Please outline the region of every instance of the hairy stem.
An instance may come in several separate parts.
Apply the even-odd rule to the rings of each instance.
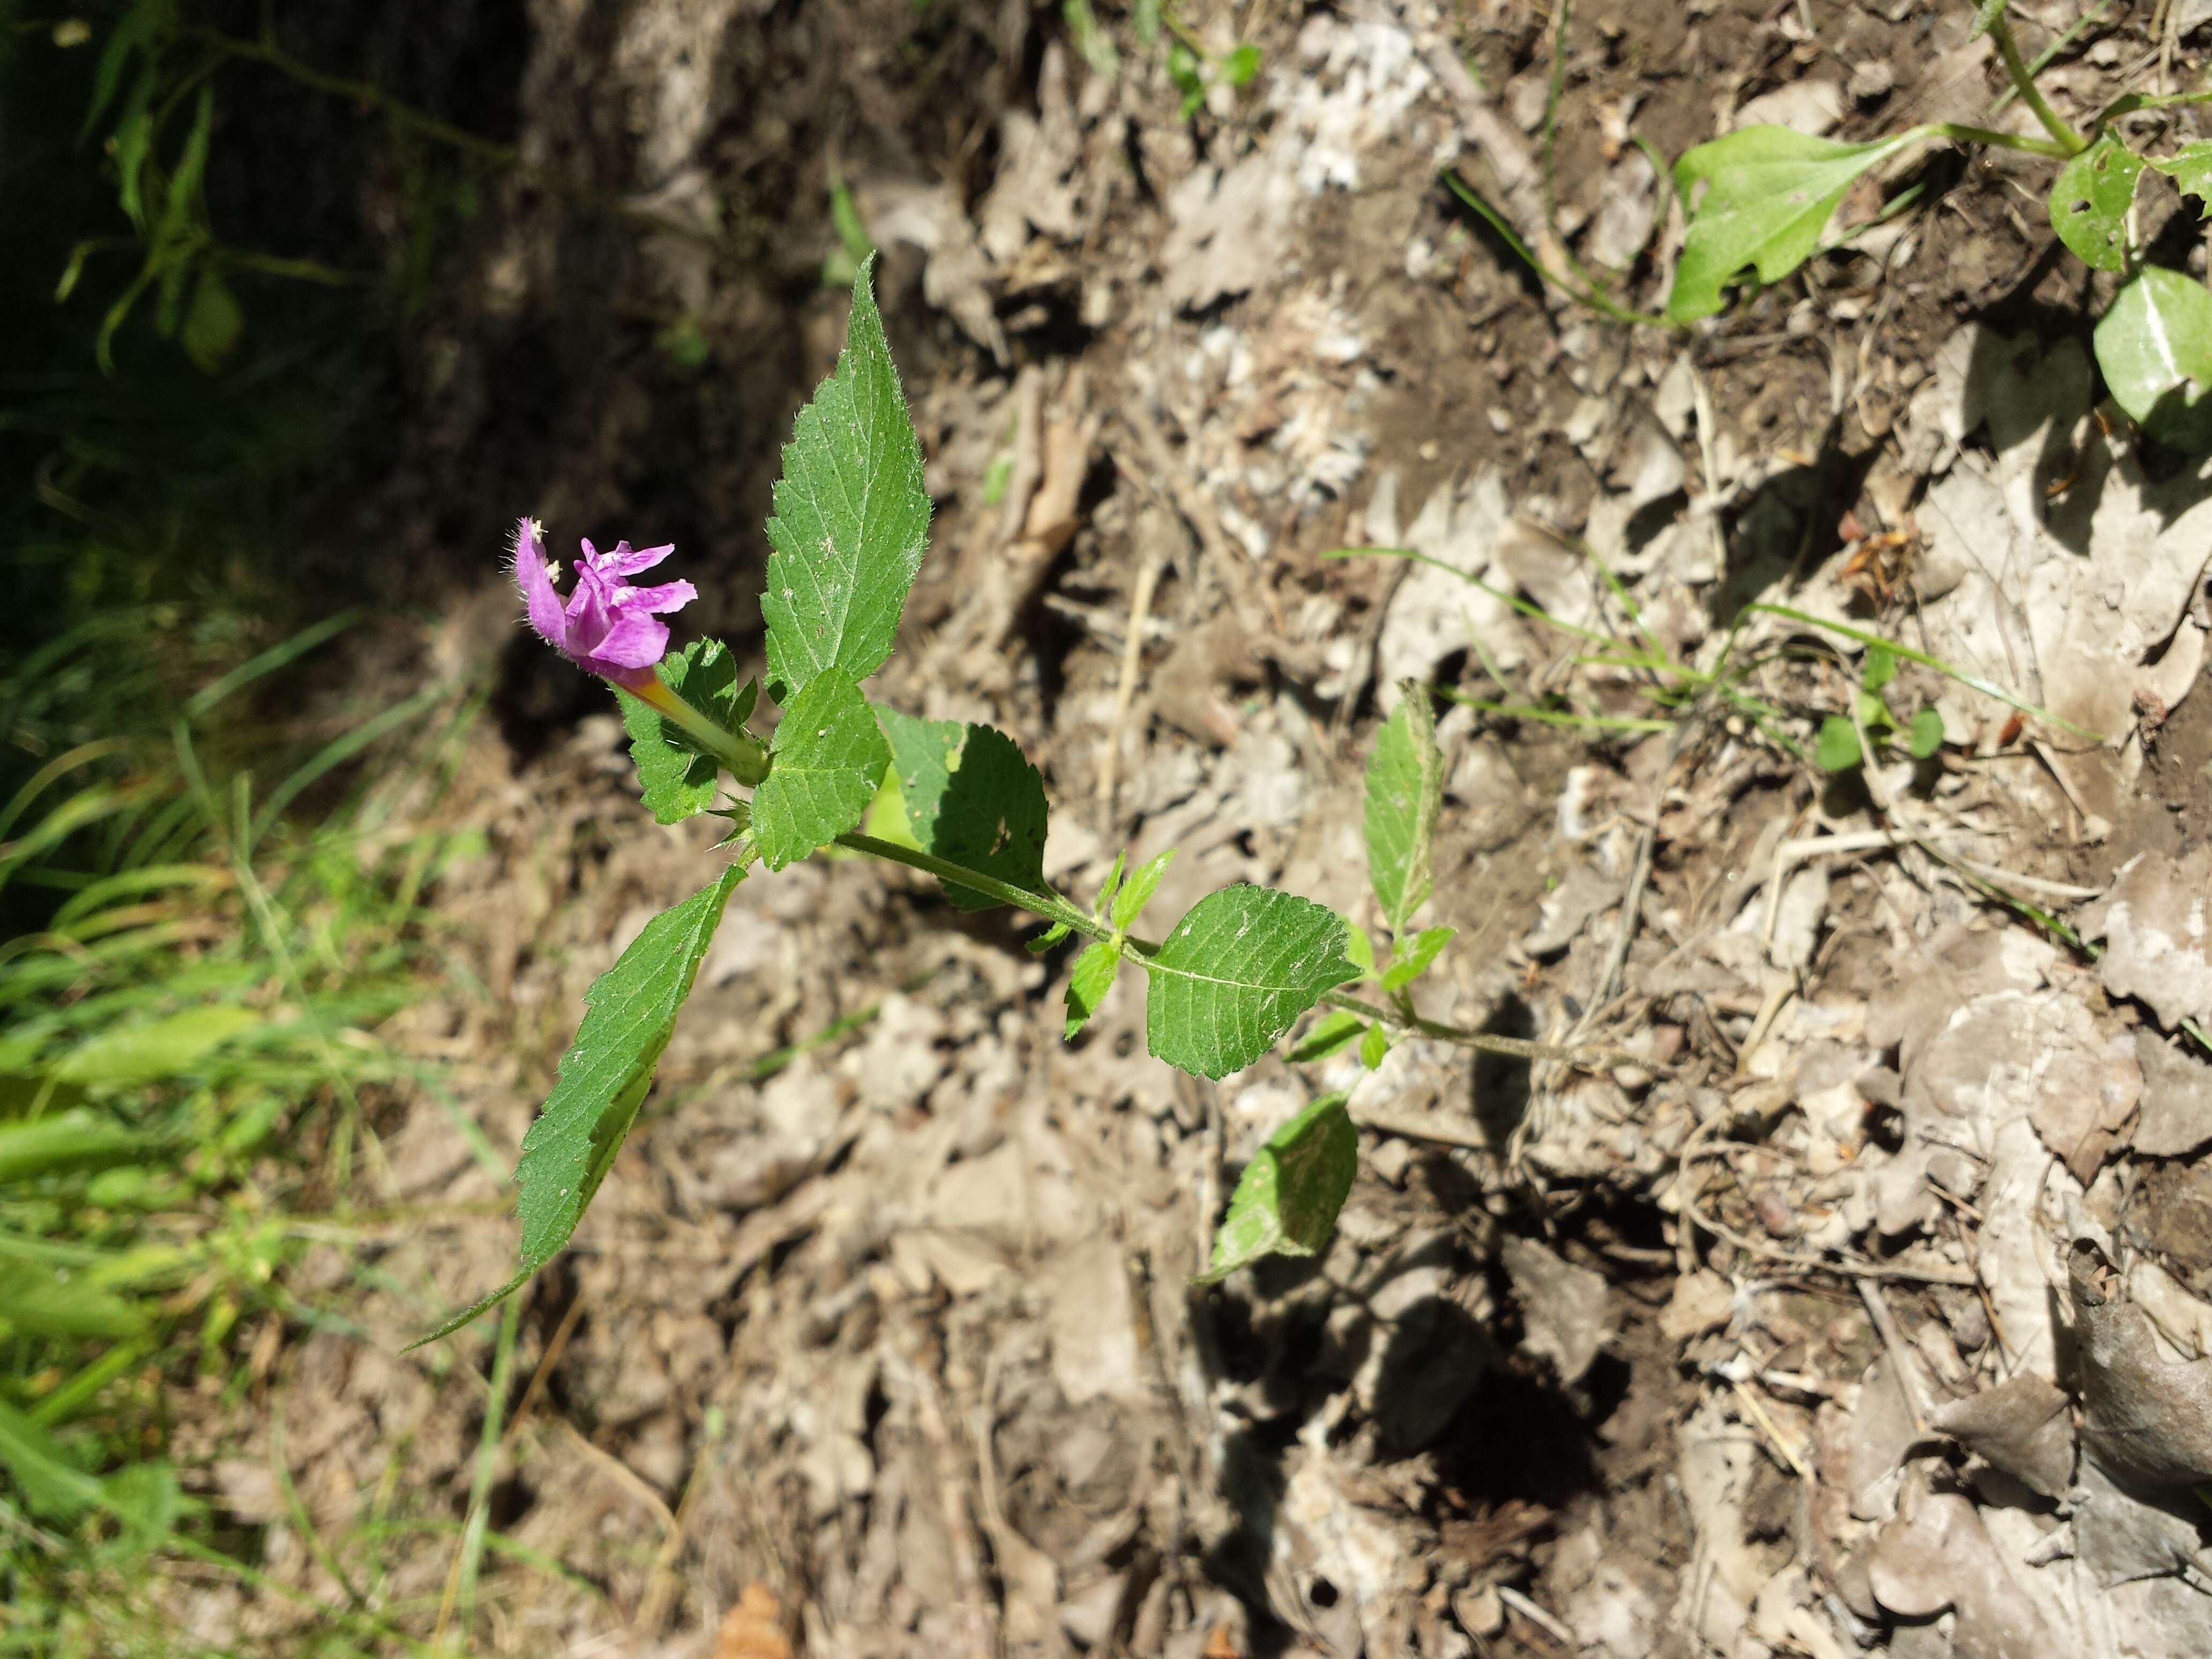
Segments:
[[[2009,27],[2008,19],[2000,13],[1990,21],[1989,33],[1996,43],[2012,85],[2065,155],[2076,155],[2084,146],[2082,139],[2053,109],[2035,83],[2034,75],[2024,61]]]

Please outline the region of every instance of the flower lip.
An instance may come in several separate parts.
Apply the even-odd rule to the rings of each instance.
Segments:
[[[634,550],[625,539],[603,554],[587,539],[580,541],[581,555],[574,562],[575,584],[564,605],[545,556],[541,524],[526,517],[516,526],[511,568],[533,630],[583,670],[619,684],[631,684],[648,677],[668,649],[669,629],[659,617],[677,611],[696,597],[696,588],[686,580],[640,587],[627,579],[659,563],[674,550],[672,544]]]

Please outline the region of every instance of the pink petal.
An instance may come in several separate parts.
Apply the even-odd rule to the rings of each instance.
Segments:
[[[603,677],[611,677],[614,671],[632,672],[653,667],[666,653],[670,631],[665,623],[627,606],[615,614],[605,635],[591,650],[583,665]]]
[[[619,543],[611,554],[607,556],[609,570],[614,574],[627,577],[657,565],[674,551],[673,544],[634,550],[624,542]]]
[[[626,588],[619,593],[617,601],[624,610],[645,613],[667,613],[679,609],[696,598],[696,590],[690,581],[679,580],[659,586]]]
[[[533,629],[549,642],[561,647],[568,637],[568,628],[560,598],[546,569],[545,552],[533,521],[526,518],[518,522],[512,571],[526,603],[529,619]]]

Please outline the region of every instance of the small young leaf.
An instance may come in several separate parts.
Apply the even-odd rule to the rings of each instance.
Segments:
[[[1234,48],[1222,61],[1219,72],[1223,82],[1233,88],[1241,88],[1249,83],[1255,76],[1261,66],[1261,58],[1260,48],[1247,42]]]
[[[1151,957],[1141,958],[1148,971],[1147,1042],[1151,1054],[1183,1070],[1216,1080],[1255,1062],[1331,988],[1356,977],[1358,970],[1343,958],[1347,935],[1345,920],[1324,906],[1280,891],[1241,884],[1210,894],[1192,908]]]
[[[1861,764],[1862,756],[1856,732],[1850,720],[1844,716],[1832,714],[1824,720],[1817,736],[1815,753],[1816,763],[1825,770],[1836,773],[1849,770]]]
[[[1326,1243],[1357,1173],[1358,1135],[1340,1093],[1317,1098],[1269,1138],[1243,1173],[1216,1237],[1209,1268],[1196,1282],[1208,1285],[1267,1255],[1313,1255]]]
[[[1401,699],[1378,734],[1366,772],[1364,825],[1372,887],[1395,937],[1403,935],[1410,919],[1431,895],[1434,833],[1443,796],[1443,761],[1435,737],[1433,712],[1427,690],[1411,681],[1402,687]]]
[[[1026,941],[1026,948],[1031,954],[1042,955],[1067,938],[1073,930],[1066,922],[1055,922],[1043,933]]]
[[[1381,984],[1386,992],[1395,993],[1409,985],[1426,971],[1446,945],[1455,936],[1456,930],[1449,927],[1437,927],[1421,931],[1381,976]]]
[[[2212,141],[2202,140],[2184,145],[2172,157],[2150,159],[2147,165],[2171,177],[2182,195],[2198,198],[2201,212],[2212,210]]]
[[[1359,978],[1373,978],[1376,976],[1377,968],[1370,938],[1364,927],[1357,924],[1348,924],[1345,957],[1356,969]]]
[[[1071,1040],[1080,1031],[1103,1002],[1115,980],[1121,958],[1121,951],[1109,941],[1095,940],[1079,954],[1072,968],[1067,991],[1064,1040]]]
[[[1169,848],[1132,872],[1113,900],[1110,915],[1111,925],[1118,931],[1125,931],[1133,926],[1156,891],[1166,869],[1176,854],[1176,849]]]
[[[1909,724],[1906,748],[1913,758],[1924,760],[1935,755],[1943,744],[1945,738],[1944,724],[1941,712],[1931,705],[1916,711]]]
[[[1387,1032],[1380,1024],[1370,1024],[1366,1027],[1360,1046],[1360,1060],[1363,1066],[1370,1071],[1378,1067],[1388,1053],[1390,1045]]]
[[[878,668],[891,653],[899,619],[925,548],[930,512],[920,450],[872,291],[872,258],[864,263],[854,287],[846,346],[835,369],[797,419],[793,437],[783,452],[784,475],[773,489],[775,514],[766,526],[773,549],[762,602],[772,695],[787,703],[823,672],[839,668],[858,683]]]
[[[1685,204],[1700,180],[1709,186],[1692,209],[1666,311],[1671,321],[1692,323],[1723,308],[1722,287],[1748,264],[1765,284],[1778,281],[1814,253],[1830,217],[1855,179],[1924,135],[1915,129],[1875,142],[1852,145],[1813,137],[1776,125],[1753,125],[1695,147],[1680,158],[1674,169],[1675,190]]]
[[[690,738],[641,700],[617,686],[616,694],[638,773],[643,802],[659,823],[672,824],[710,808],[714,799],[720,763],[701,753]],[[750,681],[741,692],[735,684],[735,659],[720,641],[699,641],[665,658],[656,670],[660,679],[692,705],[734,732],[748,719],[758,687]]]
[[[1870,733],[1895,728],[1895,720],[1886,702],[1874,693],[1862,689],[1855,695],[1856,710],[1859,721],[1869,729]]]
[[[752,804],[754,836],[768,867],[775,871],[806,856],[858,824],[866,814],[886,770],[890,753],[875,714],[844,670],[833,667],[815,677],[789,705],[775,732],[769,773],[756,790]]]
[[[1893,680],[1896,673],[1897,663],[1893,652],[1887,646],[1876,645],[1867,647],[1862,669],[1862,687],[1868,692],[1879,692]]]
[[[1103,916],[1109,912],[1112,902],[1123,878],[1127,864],[1127,853],[1125,849],[1118,853],[1101,887],[1093,913]]]
[[[2144,161],[2109,131],[2066,161],[2056,178],[2048,198],[2049,218],[2062,241],[2094,270],[2123,270],[2128,263],[2127,220]]]
[[[1048,808],[1041,775],[1009,737],[989,726],[921,720],[878,707],[878,714],[897,776],[909,830],[920,848],[1030,891],[1042,887],[1042,854]],[[946,886],[947,898],[963,910],[990,908],[1002,902],[967,888]]]
[[[1294,1063],[1310,1063],[1330,1058],[1358,1040],[1364,1028],[1363,1017],[1346,1010],[1336,1010],[1325,1016],[1286,1055]]]
[[[184,322],[180,342],[188,356],[204,372],[213,374],[234,349],[244,330],[244,315],[216,265],[206,264],[201,269]]]
[[[612,1163],[641,1103],[728,901],[744,873],[744,866],[732,864],[708,886],[656,916],[586,994],[586,1014],[559,1068],[556,1084],[524,1139],[516,1174],[522,1231],[520,1270],[512,1280],[410,1346],[419,1346],[459,1329],[517,1290],[564,1246]]]
[[[2133,419],[2160,440],[2187,451],[2212,447],[2212,407],[2204,401],[2212,384],[2212,291],[2179,270],[2146,266],[2121,289],[2094,331],[2095,355],[2113,398]]]

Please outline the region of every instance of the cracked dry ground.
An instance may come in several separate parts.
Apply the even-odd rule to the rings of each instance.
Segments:
[[[441,1068],[447,1093],[387,1105],[388,1222],[315,1251],[294,1288],[346,1322],[289,1335],[244,1418],[188,1401],[179,1443],[298,1601],[179,1580],[180,1627],[287,1650],[371,1548],[390,1604],[438,1600],[485,1408],[487,1332],[402,1357],[403,1341],[506,1273],[514,1231],[455,1111],[511,1159],[592,979],[656,909],[696,886],[709,832],[650,825],[596,690],[516,638],[494,568],[503,515],[678,543],[710,629],[758,651],[759,528],[781,435],[835,349],[843,306],[820,285],[832,159],[885,258],[884,307],[927,455],[937,526],[883,695],[908,712],[998,724],[1043,766],[1055,803],[1048,876],[1087,897],[1116,852],[1179,848],[1154,915],[1238,878],[1273,883],[1369,920],[1357,804],[1369,731],[1408,678],[1634,720],[1657,713],[1638,669],[1577,663],[1589,629],[1711,665],[1730,625],[1776,706],[1817,714],[1854,695],[1848,640],[1741,606],[1759,597],[1902,638],[2116,739],[2080,746],[1911,663],[1894,695],[1941,708],[1952,743],[1938,763],[1832,781],[1710,697],[1647,735],[1446,714],[1449,789],[1432,918],[1461,930],[1430,1012],[1505,1033],[1608,1043],[1640,1063],[1531,1069],[1407,1041],[1373,1072],[1264,1062],[1216,1087],[1151,1061],[1129,986],[1073,1047],[1058,1036],[1065,954],[1033,957],[1004,914],[962,916],[899,872],[825,860],[743,884],[635,1135],[569,1251],[529,1290],[499,1480],[477,1644],[495,1653],[1729,1656],[2158,1656],[2212,1652],[2200,1481],[2212,1472],[2212,1067],[2176,1033],[2212,1018],[2206,935],[2205,476],[2096,418],[2081,291],[2014,204],[2049,164],[1927,157],[1930,197],[1689,341],[1616,328],[1544,293],[1435,181],[1455,163],[1541,249],[1571,246],[1644,304],[1661,295],[1681,222],[1632,134],[1671,155],[1747,118],[1856,137],[1917,118],[1984,119],[2002,82],[1965,5],[1589,4],[1571,27],[1551,231],[1541,165],[1548,20],[1510,0],[1192,7],[1188,21],[1215,50],[1254,35],[1261,71],[1183,121],[1159,59],[1109,7],[1112,73],[1078,54],[1056,8],[539,3],[531,8],[525,155],[696,232],[643,229],[518,185],[492,204],[424,331],[421,423],[399,476],[343,530],[456,575],[438,628],[386,636],[365,677],[429,667],[497,682],[448,816],[489,836],[437,898],[462,974],[381,1035]],[[1352,1087],[1362,1173],[1328,1253],[1190,1288],[1236,1172],[1270,1131],[1322,1086]],[[2086,108],[2159,53],[2130,11],[2079,34],[2051,76],[2059,102]],[[1414,548],[1543,610],[1547,624],[1431,566],[1320,556],[1360,544]],[[688,370],[652,344],[667,318],[692,319],[712,355]],[[2100,957],[1991,898],[1996,885],[2105,946]],[[280,1460],[319,1535],[311,1549],[271,1473]],[[767,1078],[762,1056],[830,1034]]]

